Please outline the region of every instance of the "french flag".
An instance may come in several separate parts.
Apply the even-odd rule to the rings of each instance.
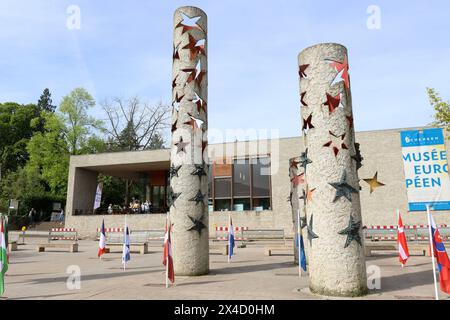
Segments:
[[[101,257],[105,252],[106,243],[105,228],[104,221],[103,219],[100,235],[99,246],[98,253],[98,257]]]
[[[440,287],[443,292],[450,294],[450,261],[445,248],[440,234],[435,222],[433,218],[430,213],[430,220],[431,222],[430,226],[432,235],[432,239],[434,254],[437,261],[438,268],[440,276],[439,277]]]
[[[228,256],[229,260],[230,260],[233,254],[235,243],[234,227],[233,226],[231,215],[229,217],[228,240],[229,244],[229,252]]]
[[[401,216],[400,212],[398,212],[398,227],[397,236],[399,255],[399,260],[403,267],[405,265],[407,260],[410,256],[407,244],[406,236],[404,231],[404,227]]]

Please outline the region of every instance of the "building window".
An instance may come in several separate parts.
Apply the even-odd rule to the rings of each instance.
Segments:
[[[258,156],[260,157],[229,159],[222,159],[213,163],[210,167],[209,184],[210,188],[209,199],[209,210],[222,211],[232,210],[235,211],[241,211],[254,210],[258,211],[271,209],[271,183],[270,160],[270,156]]]

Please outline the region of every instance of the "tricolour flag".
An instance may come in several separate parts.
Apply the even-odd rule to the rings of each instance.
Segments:
[[[230,260],[234,252],[235,242],[234,228],[233,225],[231,215],[229,217],[228,240],[228,242],[229,248],[228,253],[228,257]]]
[[[5,233],[5,221],[2,216],[0,219],[1,228],[0,231],[0,295],[3,295],[5,291],[4,278],[6,272],[7,272],[8,268],[8,264],[7,247]]]
[[[439,273],[439,277],[440,287],[443,292],[450,294],[450,261],[443,243],[441,236],[434,220],[430,212],[430,221],[431,221],[430,225],[432,237],[432,241],[434,253],[435,259],[436,257]]]
[[[130,243],[129,230],[127,226],[128,225],[125,225],[124,238],[123,248],[122,257],[122,262],[125,269],[126,264],[130,259]]]
[[[175,279],[174,272],[172,253],[171,244],[171,227],[169,219],[167,219],[166,222],[165,230],[164,243],[163,260],[163,264],[166,268],[166,278],[172,282],[173,284]]]
[[[106,242],[106,238],[104,221],[103,219],[100,233],[99,246],[98,253],[98,257],[101,257],[105,252]]]
[[[398,225],[397,238],[399,254],[399,260],[402,265],[405,265],[407,260],[410,256],[407,244],[406,236],[404,231],[404,227],[401,216],[400,212],[398,212]]]

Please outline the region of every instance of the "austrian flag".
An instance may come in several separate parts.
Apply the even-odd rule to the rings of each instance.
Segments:
[[[174,282],[174,271],[172,254],[171,245],[171,235],[170,237],[171,230],[171,226],[170,224],[167,220],[166,223],[164,241],[163,264],[166,268],[166,276],[173,284]]]
[[[404,230],[404,226],[402,220],[400,212],[398,212],[398,233],[397,237],[399,254],[399,260],[403,267],[406,263],[406,262],[410,255],[409,254],[408,245],[407,247],[407,242]]]

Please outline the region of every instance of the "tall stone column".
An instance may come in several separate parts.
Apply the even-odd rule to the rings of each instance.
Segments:
[[[307,219],[307,240],[310,246],[309,259],[310,289],[313,293],[334,296],[361,296],[367,292],[367,282],[360,206],[357,151],[355,145],[347,50],[344,46],[337,44],[318,44],[302,51],[299,55],[300,96],[303,131],[307,164],[305,166],[305,186],[307,194],[314,190],[307,199],[305,207]]]
[[[207,16],[203,11],[195,7],[186,6],[176,10],[174,16],[173,45],[172,108],[172,138],[170,180],[171,189],[169,194],[171,204],[170,211],[171,220],[173,224],[172,245],[175,274],[192,276],[207,274],[209,270],[208,213],[207,207],[208,193],[207,117]]]

